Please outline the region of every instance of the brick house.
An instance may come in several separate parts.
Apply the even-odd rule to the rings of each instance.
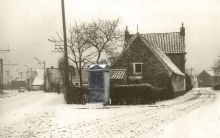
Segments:
[[[118,69],[124,69],[126,75],[119,78],[126,80],[125,84],[144,83],[149,83],[157,87],[162,87],[166,86],[170,82],[173,87],[175,92],[181,92],[185,90],[185,74],[183,73],[185,70],[185,29],[183,26],[180,28],[180,32],[164,33],[142,34],[137,33],[135,34],[131,34],[130,35],[126,27],[125,34],[125,44],[124,49],[117,59],[112,63],[110,77],[111,77],[117,73],[111,73]],[[111,82],[114,83],[117,79],[112,79]]]

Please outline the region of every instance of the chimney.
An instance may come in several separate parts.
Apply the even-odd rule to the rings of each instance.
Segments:
[[[126,26],[125,34],[124,47],[125,49],[127,47],[130,36],[128,29],[128,26]]]
[[[182,23],[182,27],[180,29],[180,35],[185,36],[185,27],[183,25],[183,21]]]

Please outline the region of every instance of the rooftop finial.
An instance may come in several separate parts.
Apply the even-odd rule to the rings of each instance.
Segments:
[[[139,33],[138,27],[138,23],[137,26],[137,33]]]
[[[182,27],[180,27],[180,34],[183,36],[185,36],[185,29],[183,25],[184,25],[184,22],[182,22]]]

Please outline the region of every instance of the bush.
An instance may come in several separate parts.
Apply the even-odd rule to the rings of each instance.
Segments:
[[[140,104],[155,103],[158,99],[157,97],[158,89],[154,87],[149,84],[133,84],[131,85],[116,85],[111,87],[110,96],[113,105],[117,104]]]
[[[173,99],[174,97],[174,91],[172,86],[167,86],[169,87],[160,88],[158,95],[158,99],[160,100],[164,100]]]
[[[65,92],[65,99],[67,104],[86,104],[86,103],[88,100],[88,96],[89,92],[88,88],[84,87],[78,87],[74,86],[70,88],[70,91],[67,95]]]
[[[214,90],[220,90],[220,83],[215,85],[211,88]]]

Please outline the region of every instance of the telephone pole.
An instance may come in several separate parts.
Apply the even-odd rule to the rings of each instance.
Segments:
[[[69,85],[69,73],[68,69],[69,71],[68,66],[69,68],[68,62],[67,47],[66,34],[66,30],[65,15],[64,0],[61,0],[62,8],[62,14],[63,26],[64,42],[64,51],[65,67],[65,82],[66,92],[67,96],[66,94],[67,99],[70,98],[69,95],[69,90],[70,92]],[[69,104],[68,101],[70,100],[67,100],[67,104]]]
[[[24,72],[20,72],[17,70],[19,74],[21,74],[20,87],[22,87],[22,73]]]
[[[1,73],[0,82],[0,92],[3,93],[3,73],[4,75],[3,70],[3,59],[0,59],[0,63],[1,69],[0,68]]]
[[[0,92],[3,93],[3,59],[0,59]],[[9,47],[6,49],[0,49],[0,53],[3,53],[11,51],[9,49]]]

